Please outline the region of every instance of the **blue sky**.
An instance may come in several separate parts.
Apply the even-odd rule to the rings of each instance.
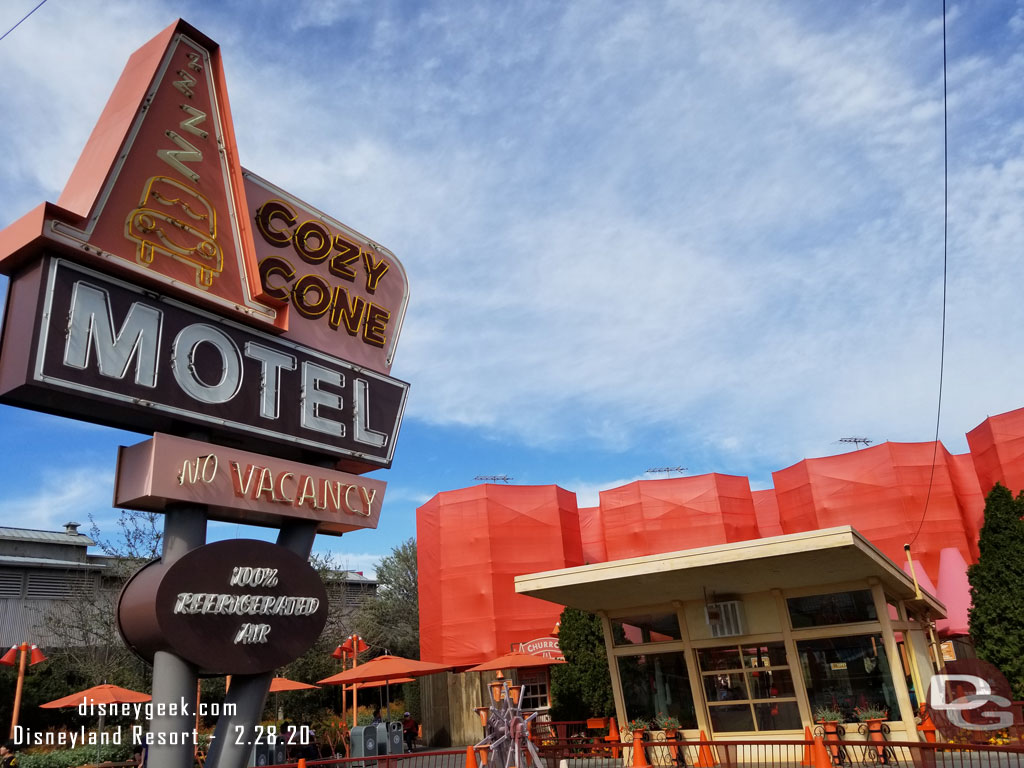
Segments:
[[[317,540],[346,566],[363,569],[415,532],[415,507],[437,492],[474,484],[474,476],[508,474],[521,484],[557,483],[595,505],[598,490],[637,479],[651,466],[684,465],[690,475],[713,471],[749,475],[754,489],[770,486],[772,472],[803,458],[838,452],[843,435],[912,442],[932,439],[938,385],[943,230],[942,3],[642,2],[219,2],[51,0],[0,44],[0,93],[6,113],[0,128],[0,227],[59,193],[129,54],[180,15],[221,44],[242,164],[393,250],[408,271],[412,295],[392,374],[412,384],[393,469],[374,474],[389,482],[379,529]],[[951,3],[948,13],[950,209],[948,315],[942,439],[955,452],[967,450],[963,434],[988,415],[1024,406],[1024,301],[1024,5],[1005,2]],[[0,462],[0,524],[49,528],[93,514],[106,530],[117,513],[109,507],[116,447],[143,437],[0,406],[5,461]],[[35,5],[37,0],[5,0],[0,6],[0,26],[4,31]],[[235,535],[236,526],[216,526],[214,536]]]

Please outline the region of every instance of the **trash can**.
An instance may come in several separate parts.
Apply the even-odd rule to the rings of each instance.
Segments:
[[[352,727],[350,735],[350,749],[352,758],[367,757],[376,757],[379,753],[378,726],[374,725]],[[360,761],[351,763],[351,768],[373,768],[376,764],[376,760]],[[386,751],[386,740],[384,743]]]

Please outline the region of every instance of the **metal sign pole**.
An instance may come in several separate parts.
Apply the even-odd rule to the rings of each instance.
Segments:
[[[197,705],[196,692],[198,677],[194,667],[173,653],[159,650],[154,656],[152,695],[154,710],[149,726],[150,740],[147,763],[152,768],[192,768],[194,756],[194,726],[193,713]],[[205,543],[207,523],[205,505],[177,503],[166,508],[162,560],[170,564]],[[159,743],[172,741],[170,734],[177,734],[179,743]],[[164,705],[164,711],[160,713],[160,705]]]

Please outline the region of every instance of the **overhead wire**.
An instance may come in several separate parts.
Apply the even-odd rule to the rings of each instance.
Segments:
[[[0,42],[5,38],[26,20],[47,2],[47,0],[42,0],[37,5],[9,29],[0,36]]]
[[[933,454],[926,496],[922,513],[916,532],[907,545],[907,550],[915,542],[923,528],[933,490],[939,442],[942,406],[947,308],[948,246],[949,197],[948,192],[948,150],[947,63],[946,0],[943,0],[942,16],[943,46],[943,125],[944,197],[942,299],[939,376],[935,431],[933,446]]]

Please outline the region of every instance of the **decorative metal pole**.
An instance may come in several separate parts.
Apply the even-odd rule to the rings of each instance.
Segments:
[[[18,722],[27,662],[34,665],[47,659],[35,644],[31,645],[24,641],[20,646],[14,646],[0,658],[0,663],[9,666],[14,666],[15,658],[19,657],[19,669],[13,706],[13,712],[9,738],[14,739]]]

